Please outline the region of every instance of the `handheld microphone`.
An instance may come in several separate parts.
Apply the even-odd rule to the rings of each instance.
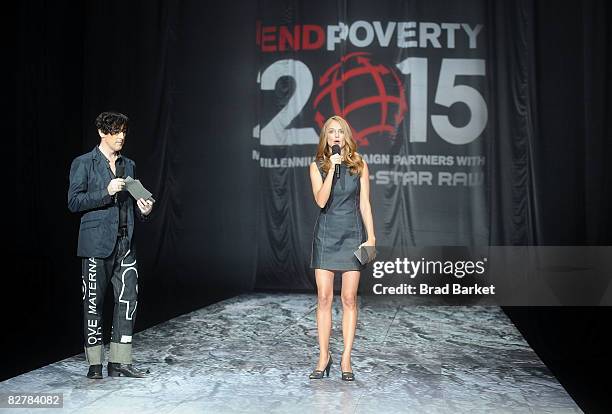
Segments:
[[[339,155],[341,154],[341,150],[339,144],[338,146],[337,144],[332,146],[332,155],[338,154]],[[340,175],[340,166],[341,165],[337,164],[335,166],[335,178],[338,179],[339,179]]]

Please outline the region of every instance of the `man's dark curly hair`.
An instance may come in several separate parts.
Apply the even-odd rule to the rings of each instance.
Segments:
[[[105,134],[117,134],[123,131],[127,136],[128,128],[128,124],[129,120],[127,116],[118,112],[109,111],[107,112],[103,112],[98,115],[95,122],[96,128],[101,131]]]

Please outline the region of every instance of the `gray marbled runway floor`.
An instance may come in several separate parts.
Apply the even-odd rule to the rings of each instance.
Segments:
[[[339,363],[342,347],[340,298],[334,300],[332,351],[335,362],[330,378],[315,381],[307,379],[317,360],[315,313],[316,296],[303,294],[247,294],[230,299],[168,321],[135,335],[135,365],[152,370],[153,375],[146,379],[106,378],[96,381],[85,378],[86,365],[81,354],[0,383],[0,392],[61,392],[64,397],[64,409],[7,409],[3,411],[18,413],[68,412],[75,413],[303,413],[569,413],[582,412],[543,364],[502,311],[496,307],[417,306],[385,298],[362,297],[353,360],[356,382],[341,382]]]

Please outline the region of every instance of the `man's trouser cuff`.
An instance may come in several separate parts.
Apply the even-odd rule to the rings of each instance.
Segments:
[[[110,349],[109,362],[127,364],[132,364],[132,343],[122,343],[110,342]]]
[[[96,345],[98,346],[85,347],[85,354],[86,360],[89,365],[101,365],[103,362],[103,345]]]

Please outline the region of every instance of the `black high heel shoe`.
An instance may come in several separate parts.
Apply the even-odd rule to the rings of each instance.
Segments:
[[[355,379],[354,373],[351,371],[342,371],[341,374],[341,379],[344,381],[354,381]],[[342,363],[342,358],[341,361]]]
[[[354,381],[355,379],[353,372],[348,372],[348,371],[346,372],[342,372],[342,374],[341,379],[344,381]]]
[[[326,366],[323,370],[316,370],[316,369],[309,375],[309,379],[322,379],[324,376],[324,372],[329,378],[329,373],[331,368],[332,362],[331,353],[330,351],[328,362]]]

